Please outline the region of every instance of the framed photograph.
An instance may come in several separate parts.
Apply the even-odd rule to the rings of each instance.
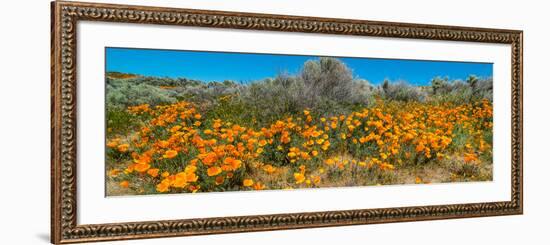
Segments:
[[[52,94],[51,243],[67,243],[366,224],[519,214],[523,212],[522,177],[522,31],[510,30],[247,13],[57,1],[52,3]]]

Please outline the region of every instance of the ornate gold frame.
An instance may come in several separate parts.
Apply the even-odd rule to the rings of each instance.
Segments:
[[[319,227],[411,221],[522,214],[523,210],[522,149],[523,145],[522,106],[522,53],[523,31],[417,24],[278,15],[200,10],[56,1],[51,3],[51,97],[51,243],[68,243],[179,236]],[[77,225],[77,163],[76,159],[77,135],[77,75],[77,21],[125,22],[130,23],[190,26],[292,32],[321,33],[398,38],[463,41],[468,42],[502,43],[511,45],[512,123],[511,201],[480,203],[353,210],[210,218],[84,225]]]

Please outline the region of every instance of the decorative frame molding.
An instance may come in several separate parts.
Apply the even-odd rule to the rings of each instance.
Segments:
[[[382,223],[489,216],[523,214],[523,74],[523,31],[495,29],[356,20],[216,11],[89,3],[57,1],[51,4],[51,157],[51,242],[56,244],[82,242],[147,238],[257,231]],[[82,225],[77,225],[77,108],[76,104],[77,98],[77,21],[91,21],[190,26],[293,32],[320,33],[399,38],[406,38],[511,44],[512,119],[511,201],[480,203],[353,210],[228,217]]]

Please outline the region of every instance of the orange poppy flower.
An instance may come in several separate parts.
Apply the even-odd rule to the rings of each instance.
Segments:
[[[243,186],[248,187],[252,186],[254,183],[255,182],[251,179],[244,179],[243,182]]]
[[[109,171],[109,176],[114,177],[118,175],[121,171],[120,169],[111,169],[113,170]]]
[[[133,172],[135,168],[135,165],[137,164],[132,164],[128,165],[126,169],[123,171],[127,174],[129,174]]]
[[[232,157],[228,157],[224,159],[224,164],[231,166],[231,168],[236,169],[240,168],[242,162],[241,161],[241,160],[236,159]]]
[[[265,189],[265,185],[260,182],[257,182],[251,187],[255,190],[261,190]]]
[[[471,153],[466,153],[464,156],[464,160],[466,163],[477,162],[478,160],[477,156],[475,155],[477,154]]]
[[[170,143],[168,141],[162,140],[158,142],[159,147],[163,148],[167,148],[168,147]]]
[[[127,152],[129,147],[129,144],[122,144],[117,146],[117,150],[120,152]]]
[[[167,192],[169,189],[170,185],[170,181],[168,179],[164,179],[163,181],[156,186],[156,190],[159,192]]]
[[[311,152],[312,156],[316,157],[318,155],[318,151],[314,150]]]
[[[276,170],[276,168],[269,164],[268,164],[264,166],[263,169],[266,173],[271,174],[275,172]]]
[[[135,164],[134,169],[135,170],[141,173],[142,173],[146,171],[150,168],[150,165],[148,164]]]
[[[321,177],[319,176],[312,176],[313,180],[313,182],[315,185],[319,185],[321,180]]]
[[[175,175],[174,183],[173,181],[172,186],[179,188],[182,188],[186,186],[187,184],[187,176],[185,172],[181,172]]]
[[[205,165],[209,166],[216,162],[218,157],[217,157],[216,153],[212,152],[210,152],[206,154],[206,155],[202,160]]]
[[[115,148],[117,145],[119,141],[117,140],[119,139],[114,139],[116,140],[112,140],[107,143],[107,146],[111,148]]]
[[[172,158],[176,157],[178,154],[178,152],[174,150],[167,150],[163,156],[163,158],[171,159]]]
[[[396,168],[391,164],[387,163],[383,163],[379,165],[380,169],[385,170],[393,170]]]
[[[128,188],[129,186],[129,182],[127,181],[123,181],[119,183],[120,186],[124,188]]]
[[[191,185],[190,187],[189,185],[189,190],[193,193],[195,193],[200,190],[200,186],[198,185],[195,186]]]
[[[159,172],[159,169],[157,168],[152,168],[148,170],[147,169],[147,174],[148,174],[152,177],[157,177]]]
[[[207,175],[210,176],[215,176],[221,173],[222,171],[222,169],[221,168],[217,166],[214,166],[207,169]]]
[[[192,173],[196,172],[197,168],[195,165],[190,165],[186,166],[184,171],[187,173]]]
[[[186,178],[187,182],[196,182],[198,180],[198,176],[194,173],[187,173],[187,174]]]
[[[303,183],[305,181],[305,177],[304,174],[300,173],[294,173],[294,177],[296,181],[295,183],[298,184]]]
[[[424,150],[425,148],[424,144],[418,144],[415,149],[417,152],[420,152]]]
[[[221,176],[217,176],[215,179],[215,183],[216,185],[220,185],[224,183],[225,178],[224,177],[220,175]]]
[[[264,146],[268,143],[265,139],[263,139],[258,142],[259,146],[263,147]]]

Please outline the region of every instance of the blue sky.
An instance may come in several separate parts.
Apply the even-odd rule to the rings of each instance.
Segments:
[[[278,73],[285,72],[292,74],[298,73],[305,61],[312,59],[318,59],[318,56],[238,53],[197,51],[115,48],[107,47],[106,52],[106,70],[138,74],[146,76],[171,77],[175,78],[179,77],[206,81],[216,81],[231,80],[246,83],[252,81],[276,76]],[[427,85],[434,76],[448,77],[452,80],[457,79],[464,79],[471,74],[483,77],[492,77],[492,63],[457,62],[439,61],[404,60],[392,59],[364,58],[338,57],[352,70],[355,77],[368,80],[374,84],[379,84],[386,79],[393,81],[398,80],[404,80],[415,85]]]

